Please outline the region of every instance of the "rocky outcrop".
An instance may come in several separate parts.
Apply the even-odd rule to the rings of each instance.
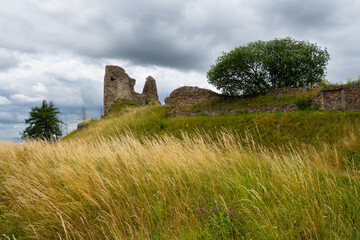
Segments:
[[[174,90],[170,95],[170,96],[165,99],[165,103],[170,106],[174,108],[185,107],[194,105],[199,104],[203,104],[209,102],[209,101],[220,97],[219,94],[216,93],[210,90],[201,88],[188,86],[184,86]]]
[[[146,80],[142,94],[136,93],[134,89],[135,84],[136,80],[132,78],[127,74],[123,68],[116,66],[106,66],[105,72],[104,83],[104,115],[107,115],[115,102],[121,99],[127,99],[139,102],[143,105],[147,104],[149,101],[153,100],[159,103],[156,82],[154,78],[150,76],[146,78]]]

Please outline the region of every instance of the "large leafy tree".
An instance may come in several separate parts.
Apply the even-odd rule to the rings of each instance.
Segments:
[[[236,48],[228,53],[224,53],[216,60],[216,64],[211,66],[207,74],[208,81],[215,86],[225,94],[230,95],[252,95],[266,92],[270,89],[285,87],[305,86],[310,84],[320,83],[325,74],[326,66],[330,57],[326,49],[322,50],[318,45],[309,42],[297,41],[289,37],[282,39],[277,39],[266,42],[262,41],[251,42],[246,45]]]
[[[62,122],[59,120],[58,115],[60,112],[58,108],[54,106],[53,102],[48,103],[45,99],[42,103],[41,107],[36,107],[32,108],[29,114],[31,116],[27,119],[25,119],[25,123],[29,125],[22,134],[22,138],[41,139],[49,140],[58,138],[62,135],[61,126],[60,126]]]

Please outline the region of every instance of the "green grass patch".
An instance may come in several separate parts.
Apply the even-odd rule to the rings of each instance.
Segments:
[[[108,115],[106,116],[110,116],[118,114],[122,112],[122,110],[132,107],[139,107],[142,105],[139,102],[127,99],[122,99],[120,100],[115,102],[113,106],[111,108]]]
[[[360,125],[360,112],[317,111],[310,111],[308,112],[298,111],[286,113],[244,113],[215,116],[200,115],[175,117],[169,115],[170,108],[166,106],[147,106],[140,108],[122,110],[122,113],[111,115],[97,122],[82,131],[75,133],[64,139],[71,139],[76,138],[91,141],[101,137],[108,137],[119,136],[131,132],[134,136],[139,138],[152,136],[171,135],[182,138],[183,132],[192,135],[201,132],[205,133],[215,137],[221,131],[228,131],[239,135],[239,142],[246,138],[249,133],[256,142],[269,146],[289,145],[290,144],[296,145],[304,143],[311,144],[317,144],[321,142],[331,143],[335,143],[340,140],[339,136],[347,136]]]
[[[73,136],[77,134],[78,131],[76,130],[74,130],[72,131],[61,139],[61,140],[65,140],[65,141],[73,138]]]

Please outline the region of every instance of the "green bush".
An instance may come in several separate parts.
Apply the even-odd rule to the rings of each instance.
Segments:
[[[142,105],[139,102],[127,99],[121,99],[117,101],[113,105],[110,110],[109,115],[111,114],[118,113],[127,108],[132,107],[139,107]]]
[[[306,110],[310,110],[311,108],[311,103],[312,103],[311,99],[307,99],[301,98],[303,99],[299,99],[295,102],[298,110],[302,110],[302,111]]]

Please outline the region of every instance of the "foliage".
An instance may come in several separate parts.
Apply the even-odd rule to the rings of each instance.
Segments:
[[[128,99],[119,99],[121,100],[116,101],[113,106],[112,106],[108,115],[117,114],[121,113],[121,111],[129,108],[140,107],[142,106],[140,102]],[[152,99],[147,102],[147,105],[152,106],[159,106],[160,104],[159,102],[153,99]]]
[[[159,102],[153,99],[151,99],[151,100],[147,102],[147,105],[153,106],[156,105],[158,106],[161,105]]]
[[[354,84],[353,79],[351,77],[347,77],[349,78],[346,78],[347,85],[351,85]]]
[[[295,102],[298,110],[310,110],[312,101],[311,99],[300,98],[302,99],[299,99]]]
[[[328,80],[324,77],[323,77],[320,84],[321,87],[324,88],[328,85],[330,84]]]
[[[41,107],[36,107],[32,108],[29,114],[31,116],[27,119],[25,119],[25,123],[31,125],[26,128],[22,134],[22,138],[27,139],[47,139],[45,140],[55,139],[59,138],[62,134],[61,128],[60,124],[63,122],[59,120],[58,115],[60,112],[58,108],[54,106],[53,102],[48,103],[45,99],[42,103]]]
[[[216,64],[211,66],[211,69],[207,72],[208,81],[215,86],[225,94],[228,95],[241,95],[239,94],[250,95],[266,92],[270,87],[267,81],[267,73],[263,66],[262,62],[264,47],[262,42],[256,42],[254,43],[250,43],[246,46],[241,46],[233,50],[228,53],[224,53],[216,60]]]
[[[207,74],[208,82],[227,95],[252,95],[266,92],[270,89],[286,87],[304,87],[320,83],[325,74],[326,66],[330,57],[326,49],[323,50],[315,44],[303,41],[297,41],[289,37],[282,39],[277,39],[269,41],[259,41],[248,43],[247,45],[238,47],[228,53],[224,53],[216,60],[216,64],[211,66]]]
[[[322,50],[317,44],[303,41],[297,41],[289,37],[282,39],[277,39],[266,42],[262,42],[264,45],[264,68],[268,71],[270,84],[272,88],[291,87],[295,87],[298,81],[300,87],[305,87],[309,85],[315,85],[316,83],[320,83],[325,74],[326,66],[330,58],[330,56],[326,49]]]
[[[108,115],[115,114],[116,114],[127,108],[132,107],[137,107],[141,106],[141,102],[140,104],[139,102],[127,99],[121,99],[117,101],[116,101],[112,107],[111,108]]]

